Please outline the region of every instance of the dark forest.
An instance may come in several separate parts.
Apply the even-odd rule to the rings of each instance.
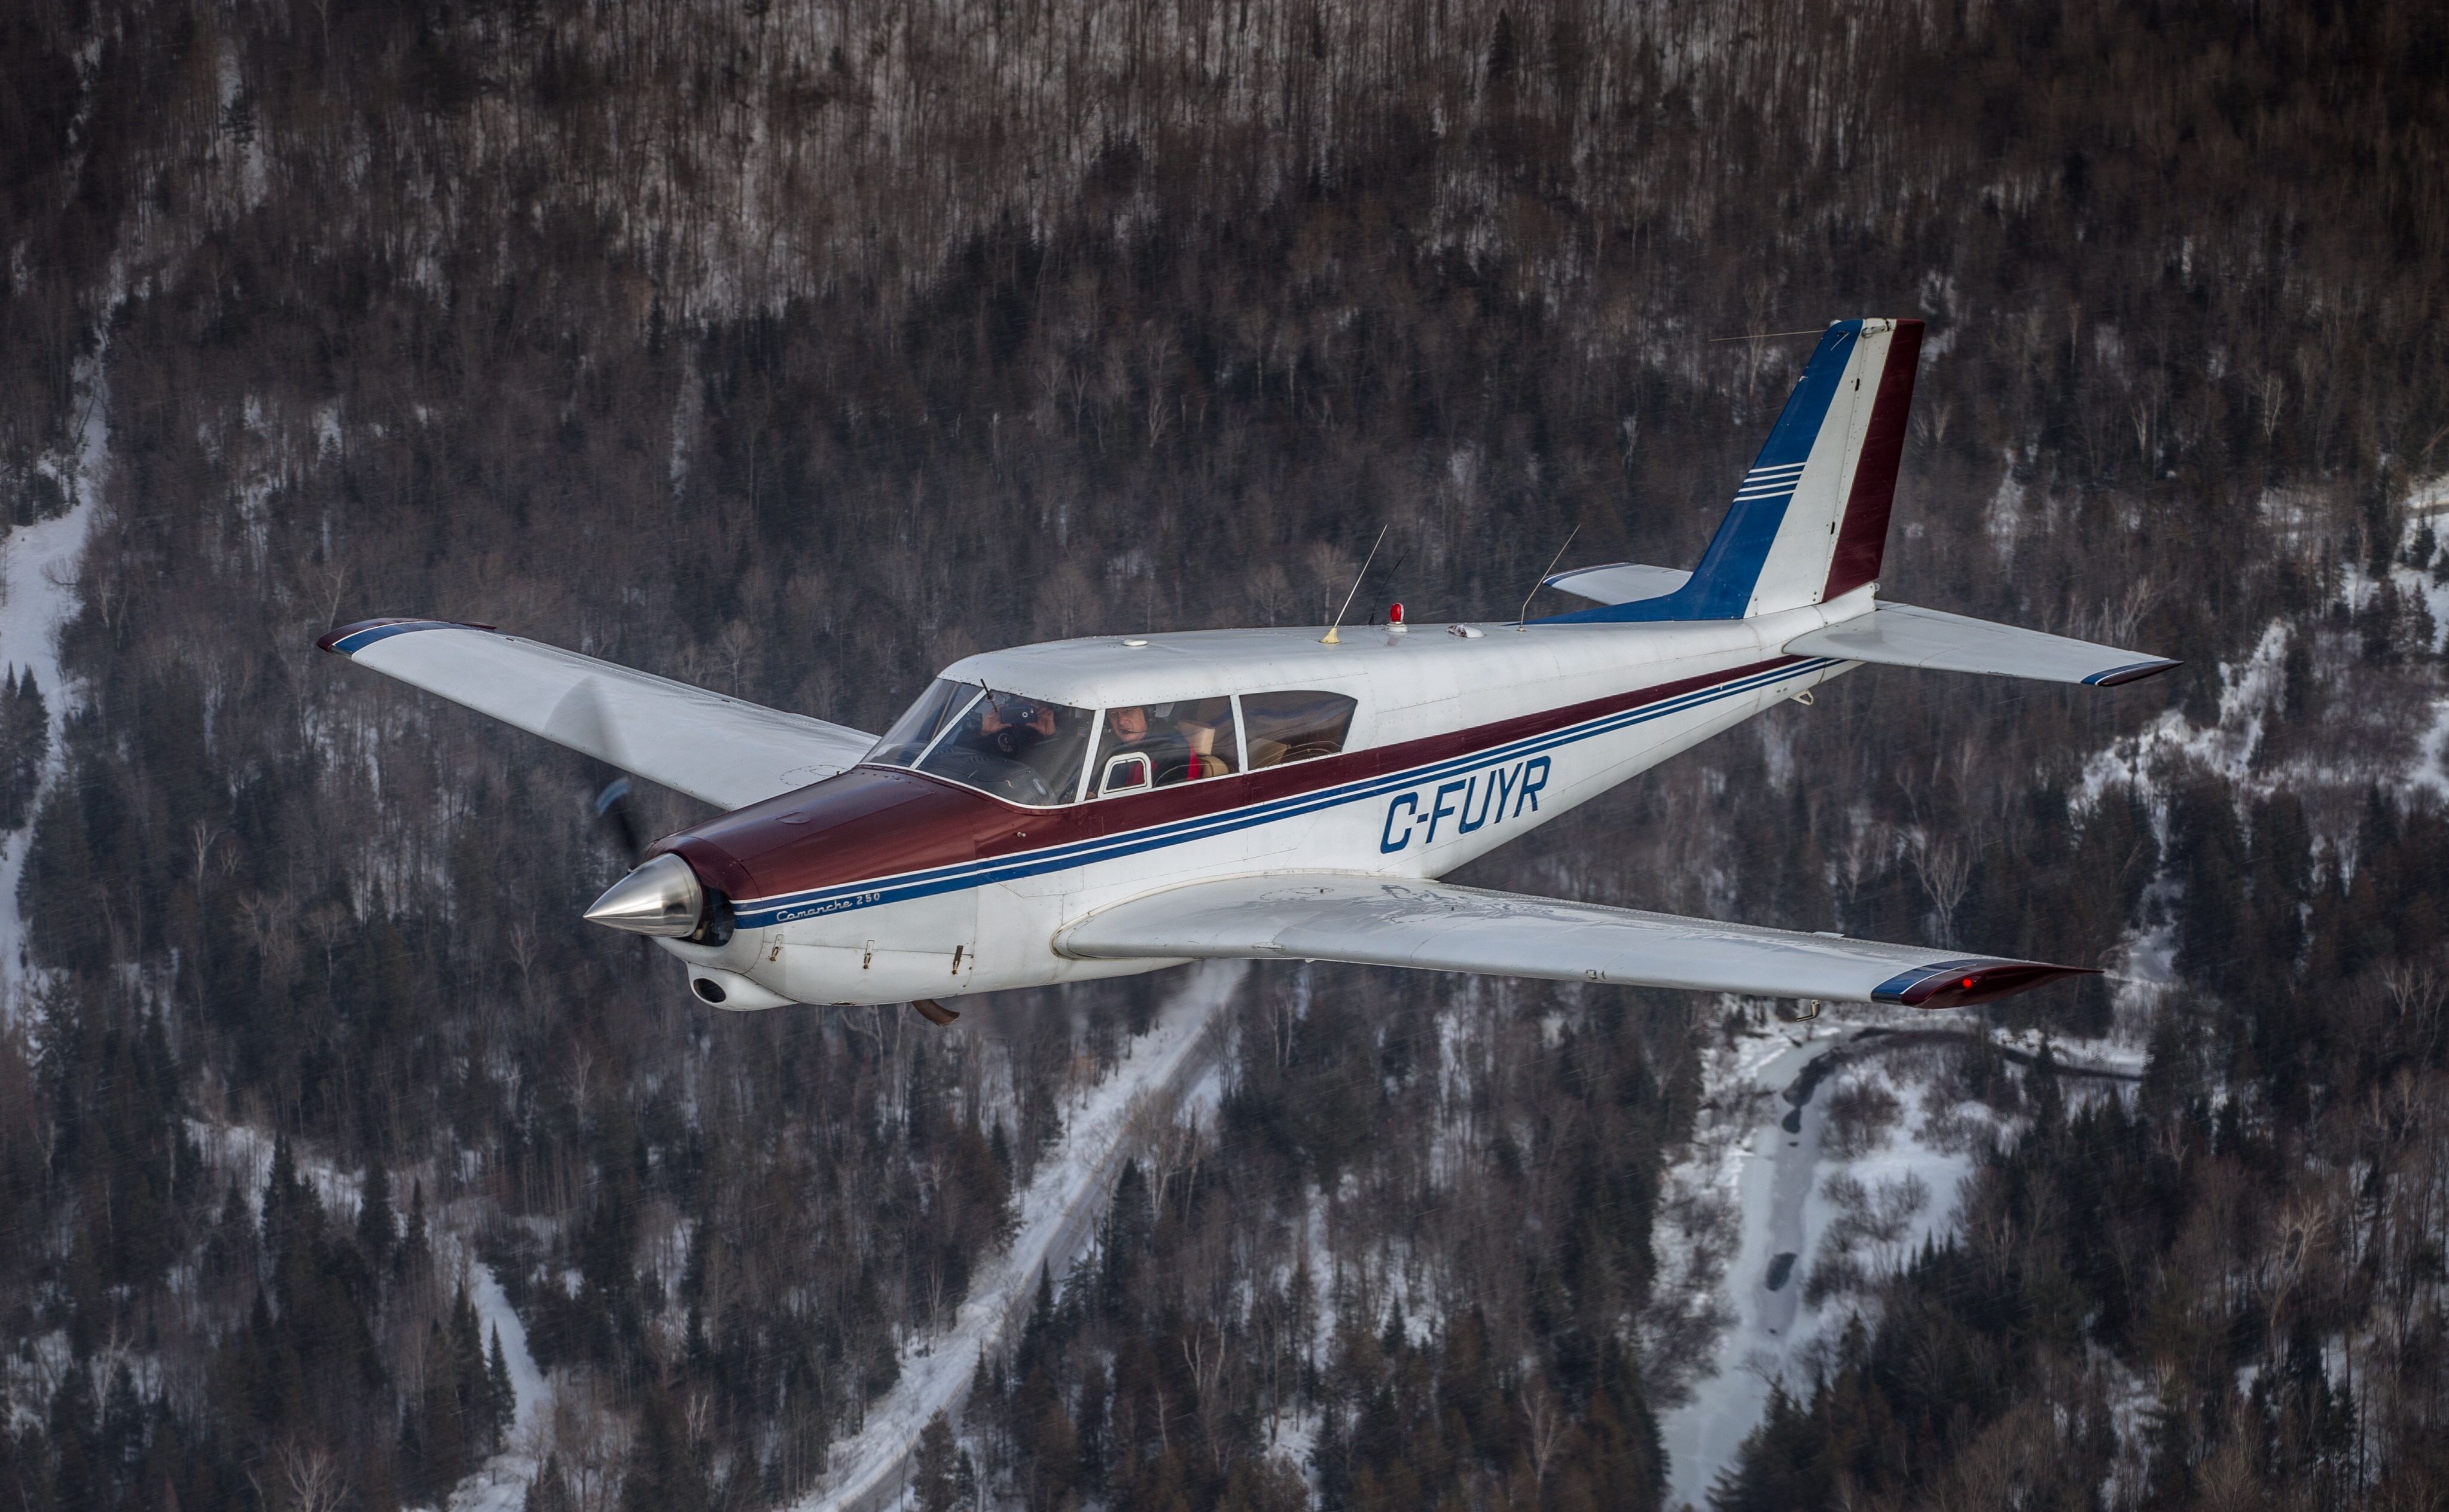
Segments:
[[[1866,668],[1477,863],[1463,882],[2112,967],[2112,976],[1972,1011],[1902,1095],[1986,1109],[1951,1224],[1888,1262],[1812,1278],[1828,1333],[1705,1497],[1714,1508],[2411,1508],[2449,1502],[2449,831],[2437,512],[2449,491],[2449,12],[2427,3],[1437,0],[1387,8],[1313,0],[748,0],[622,8],[551,0],[16,0],[0,10],[0,494],[12,532],[89,509],[49,686],[0,638],[0,796],[24,931],[0,1038],[0,1500],[35,1511],[440,1506],[496,1453],[530,1454],[530,1509],[764,1508],[802,1498],[1012,1234],[1016,1199],[1172,986],[1168,977],[986,999],[951,1032],[874,1009],[723,1014],[691,1002],[670,964],[578,918],[627,864],[594,824],[585,761],[318,654],[332,624],[394,613],[480,622],[779,707],[880,730],[945,661],[990,645],[1093,633],[1323,622],[1385,526],[1359,603],[1428,620],[1510,618],[1571,531],[1573,562],[1693,562],[1810,345],[1747,338],[1871,314],[1930,322],[1884,578],[1907,601],[2183,657],[2174,675],[2112,694]],[[1662,1416],[1687,1400],[1710,1337],[1671,1170],[1708,1114],[1707,1053],[1764,1022],[1764,1004],[1264,963],[1232,989],[1213,1115],[1158,1127],[1114,1185],[1089,1254],[1042,1278],[1025,1328],[916,1444],[909,1495],[922,1507],[1600,1509],[1669,1503]],[[1992,1034],[2139,1046],[2141,1081],[2113,1092],[1998,1053]],[[554,1395],[526,1442],[479,1276],[494,1277]]]

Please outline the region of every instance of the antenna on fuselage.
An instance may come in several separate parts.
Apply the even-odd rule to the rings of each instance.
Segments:
[[[1527,630],[1527,610],[1539,586],[1544,585],[1578,532],[1577,523],[1569,533],[1564,543],[1552,559],[1549,567],[1534,584],[1525,600],[1517,619],[1516,630],[1520,632]]]
[[[1389,526],[1381,525],[1380,531],[1354,582],[1352,587],[1336,615],[1327,633],[1321,639],[1322,644],[1340,644],[1340,622],[1354,599],[1369,566]]]

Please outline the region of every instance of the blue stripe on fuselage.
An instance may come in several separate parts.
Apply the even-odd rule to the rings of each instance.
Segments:
[[[1812,658],[1643,706],[1437,762],[1250,806],[1070,844],[884,878],[874,878],[734,903],[739,928],[749,928],[862,909],[1106,861],[1374,798],[1494,763],[1539,754],[1840,664],[1837,659]]]

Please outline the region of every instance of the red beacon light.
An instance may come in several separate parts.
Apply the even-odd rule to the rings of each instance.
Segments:
[[[1389,611],[1387,623],[1390,631],[1399,633],[1406,631],[1407,627],[1404,622],[1404,612],[1402,604],[1398,602],[1391,604]]]

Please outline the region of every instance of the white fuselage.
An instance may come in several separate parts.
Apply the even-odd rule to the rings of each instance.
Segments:
[[[1856,663],[1783,654],[1788,640],[1870,610],[1872,585],[1834,602],[1745,620],[1647,623],[1477,624],[1469,637],[1440,625],[1351,628],[1324,645],[1318,630],[1229,631],[1051,643],[971,658],[943,675],[1090,708],[1296,687],[1342,693],[1358,700],[1343,755],[1310,763],[1310,785],[1286,793],[1288,768],[1231,774],[1177,789],[1162,818],[1112,827],[1097,804],[1152,804],[1153,794],[1018,812],[1021,837],[953,863],[842,879],[765,899],[735,899],[742,925],[726,946],[658,942],[725,986],[726,1006],[885,1003],[1031,986],[1154,969],[1174,962],[1071,959],[1060,949],[1065,927],[1112,904],[1182,884],[1263,872],[1308,871],[1434,879],[1717,734],[1849,669]]]

